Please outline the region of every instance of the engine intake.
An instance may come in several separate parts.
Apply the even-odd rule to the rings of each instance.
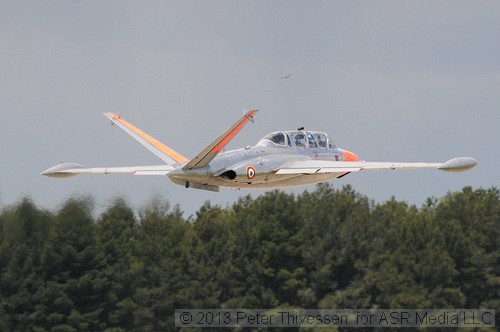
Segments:
[[[233,170],[229,170],[227,171],[226,171],[221,174],[220,173],[220,177],[230,180],[234,180],[235,179],[237,175],[235,171]]]

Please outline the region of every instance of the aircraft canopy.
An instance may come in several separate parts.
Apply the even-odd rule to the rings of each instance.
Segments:
[[[333,149],[337,146],[331,141],[330,141],[326,133],[322,132],[297,130],[298,131],[282,131],[270,133],[262,138],[257,145],[272,146],[283,147],[325,149]]]

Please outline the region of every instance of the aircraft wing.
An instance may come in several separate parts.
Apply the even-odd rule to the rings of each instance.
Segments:
[[[121,174],[144,175],[166,175],[175,168],[169,165],[147,166],[114,167],[105,167],[85,168],[79,164],[71,163],[63,163],[48,169],[41,173],[41,175],[56,178],[65,178],[83,174]]]
[[[409,169],[432,168],[450,172],[460,172],[469,170],[477,164],[477,160],[470,157],[457,157],[449,160],[443,163],[411,162],[369,162],[365,161],[355,162],[339,161],[317,160],[303,160],[289,161],[285,163],[276,170],[276,174],[307,174],[326,173],[349,172],[353,172],[365,170],[386,170]]]
[[[253,116],[259,111],[255,109],[248,111],[236,122],[227,130],[202,151],[197,155],[182,168],[187,169],[200,168],[205,166],[209,164],[216,156],[234,137],[244,126],[248,121],[253,119]]]

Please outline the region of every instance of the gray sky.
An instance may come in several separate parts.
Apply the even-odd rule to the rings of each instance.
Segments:
[[[456,156],[473,156],[481,163],[469,173],[450,174],[431,170],[359,172],[333,182],[337,187],[349,183],[358,191],[380,202],[392,197],[419,205],[431,196],[438,197],[467,185],[478,187],[499,186],[498,166],[500,162],[500,1],[120,1],[0,1],[0,141],[2,165],[0,175],[0,204],[8,206],[27,194],[43,207],[53,209],[73,194],[92,194],[96,199],[96,207],[103,208],[113,197],[124,196],[135,208],[145,204],[156,194],[161,194],[173,204],[179,203],[187,216],[194,213],[206,199],[224,206],[245,194],[260,195],[262,191],[236,191],[223,189],[218,193],[185,189],[162,177],[106,176],[81,176],[66,180],[51,179],[38,175],[41,171],[62,161],[80,163],[87,167],[162,164],[160,160],[119,129],[111,126],[101,113],[121,111],[124,118],[189,158],[195,155],[236,120],[246,108],[259,108],[262,112],[229,144],[230,148],[253,144],[268,132],[300,126],[328,132],[338,146],[354,151],[365,161],[443,161]],[[279,78],[293,72],[289,80]],[[305,187],[287,191],[300,193]]]

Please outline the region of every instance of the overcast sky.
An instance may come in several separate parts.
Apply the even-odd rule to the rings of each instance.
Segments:
[[[52,179],[40,176],[41,171],[60,162],[76,162],[88,167],[162,164],[160,160],[102,116],[103,111],[121,112],[124,118],[189,158],[193,157],[237,119],[246,108],[258,108],[262,110],[227,147],[232,148],[254,144],[268,132],[304,126],[308,129],[326,131],[339,146],[355,152],[366,161],[443,161],[456,156],[473,156],[480,164],[468,173],[449,174],[433,170],[360,172],[332,182],[338,187],[349,183],[358,191],[381,203],[392,196],[419,206],[430,196],[437,197],[469,185],[474,188],[500,186],[500,1],[126,1],[0,1],[0,205],[10,205],[27,195],[41,206],[52,210],[71,195],[90,194],[95,198],[97,208],[102,210],[114,197],[125,197],[132,206],[139,207],[159,193],[172,204],[180,204],[186,216],[192,214],[206,201],[225,206],[245,194],[260,195],[263,191],[236,191],[223,189],[218,193],[183,188],[162,177],[86,175],[64,180]],[[298,193],[313,186],[287,191]],[[294,73],[288,80],[279,78]]]

